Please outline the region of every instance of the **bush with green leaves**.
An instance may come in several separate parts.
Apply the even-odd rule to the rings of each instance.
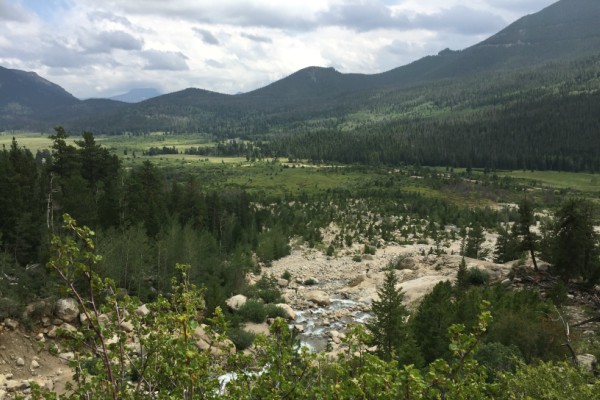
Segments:
[[[489,281],[489,274],[486,270],[480,269],[476,267],[473,267],[468,269],[466,276],[466,280],[468,284],[476,286],[488,285]]]
[[[191,333],[203,322],[209,322],[206,330],[212,343],[224,342],[227,326],[219,309],[213,319],[203,318],[204,303],[201,292],[189,282],[186,266],[179,266],[179,277],[173,281],[172,295],[168,298],[160,297],[149,305],[150,314],[144,317],[135,313],[136,300],[127,296],[114,296],[114,285],[96,274],[94,267],[99,259],[94,250],[91,230],[77,227],[71,219],[66,219],[67,237],[54,238],[49,266],[63,279],[65,289],[78,300],[88,319],[72,337],[71,345],[77,354],[72,364],[79,372],[68,393],[60,398],[73,399],[238,399],[243,400],[266,399],[380,399],[384,400],[411,399],[584,399],[600,398],[600,385],[594,377],[567,363],[517,364],[516,369],[504,368],[506,357],[493,360],[493,353],[486,358],[483,342],[489,334],[492,320],[489,301],[480,301],[470,331],[462,324],[442,323],[443,329],[422,331],[421,335],[435,333],[447,338],[446,359],[433,359],[421,370],[411,365],[399,366],[396,360],[386,361],[369,351],[373,339],[362,325],[350,326],[337,360],[310,352],[299,342],[297,335],[282,318],[276,318],[271,326],[269,336],[257,335],[252,354],[199,350]],[[442,312],[451,313],[454,293],[448,283],[435,286],[433,299],[425,300],[429,324],[437,324],[443,315],[429,313],[437,303]],[[509,304],[528,304],[528,297],[513,299],[497,297],[500,313],[519,309]],[[33,400],[59,398],[56,394],[34,385],[30,396]],[[126,315],[134,329],[128,336],[120,327]],[[139,348],[131,349],[127,338],[132,335],[138,339]],[[100,312],[109,315],[109,323],[98,323]],[[490,369],[498,372],[493,381],[488,379]],[[480,300],[483,296],[471,295],[470,301]],[[107,339],[117,337],[116,343],[109,343]],[[478,355],[482,357],[483,365],[476,360]]]
[[[277,280],[274,276],[270,275],[265,275],[253,285],[246,286],[243,292],[248,298],[259,299],[266,303],[278,303],[282,302],[281,293],[279,289],[277,284]]]

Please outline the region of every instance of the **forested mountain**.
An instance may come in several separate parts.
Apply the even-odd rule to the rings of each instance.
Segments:
[[[33,81],[0,92],[0,129],[26,129],[47,130],[58,123],[73,131],[90,130],[100,134],[136,133],[143,134],[152,131],[175,133],[203,132],[222,137],[272,138],[271,155],[348,162],[415,162],[514,168],[599,169],[594,154],[599,150],[597,97],[600,79],[600,2],[589,0],[562,0],[539,12],[522,18],[483,42],[461,51],[447,50],[381,74],[343,74],[331,68],[309,67],[260,89],[239,95],[228,95],[192,88],[133,104],[104,100],[79,101],[56,86],[51,86],[56,100],[31,99]],[[312,152],[314,137],[318,137],[319,149]],[[38,78],[38,86],[45,87],[50,84]]]

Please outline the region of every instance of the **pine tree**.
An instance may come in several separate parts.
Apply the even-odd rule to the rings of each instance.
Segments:
[[[468,287],[467,274],[467,267],[466,262],[464,257],[463,256],[459,265],[457,273],[455,286],[459,291],[459,293],[466,289]]]
[[[465,256],[473,258],[478,258],[481,249],[481,245],[485,240],[482,227],[478,224],[475,224],[470,230],[468,236],[465,247],[464,254]]]
[[[506,228],[502,226],[499,230],[499,234],[494,251],[494,262],[503,263],[520,258],[522,252],[519,244],[517,230],[516,231],[517,225],[515,224],[510,231]]]
[[[407,326],[405,319],[408,315],[407,310],[403,303],[404,293],[395,287],[398,283],[398,279],[393,270],[386,271],[383,285],[378,291],[379,300],[373,301],[372,306],[373,320],[367,324],[367,328],[370,332],[373,338],[373,342],[377,347],[378,355],[383,359],[388,361],[395,357],[402,364],[411,364],[420,365],[422,362],[416,343]]]
[[[519,204],[519,219],[517,225],[517,231],[521,238],[520,249],[523,251],[527,251],[530,253],[535,272],[538,271],[537,262],[535,256],[535,252],[537,245],[537,236],[530,230],[530,226],[535,223],[533,209],[530,201],[525,196]]]
[[[595,210],[593,203],[582,199],[571,199],[556,214],[557,221],[556,226],[556,244],[554,266],[561,277],[566,281],[573,278],[581,277],[588,283],[596,282],[600,276],[600,265],[598,235],[594,230]]]

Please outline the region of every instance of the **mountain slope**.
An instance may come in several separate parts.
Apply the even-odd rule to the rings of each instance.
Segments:
[[[436,110],[433,116],[437,118],[461,107],[471,110],[481,107],[500,107],[514,101],[523,87],[532,88],[540,83],[547,87],[560,86],[563,81],[571,79],[574,72],[564,66],[574,60],[586,60],[600,52],[600,0],[562,0],[539,12],[522,18],[483,42],[461,51],[444,50],[437,55],[425,57],[408,65],[375,75],[343,74],[331,68],[309,67],[257,90],[239,95],[226,95],[199,89],[187,89],[134,104],[105,100],[80,102],[57,86],[33,79],[22,87],[0,92],[6,98],[0,104],[0,129],[7,127],[47,127],[60,123],[73,130],[90,129],[98,133],[115,133],[130,131],[206,132],[221,136],[232,136],[304,131],[324,126],[345,129],[372,126],[374,121],[386,120],[397,121],[422,115],[424,110]],[[561,71],[561,76],[545,70],[543,83],[533,75],[527,80],[520,80],[519,74],[530,72],[554,62]],[[586,72],[594,76],[597,63],[585,63]],[[21,100],[21,93],[31,94],[36,90],[49,92],[44,96],[26,96]],[[501,81],[492,89],[486,89],[485,81]],[[486,90],[496,91],[491,98]],[[456,92],[466,93],[457,97]]]
[[[554,61],[580,58],[597,54],[600,50],[600,0],[561,0],[534,14],[523,17],[489,38],[473,46],[461,51],[444,51],[436,56],[425,57],[412,63],[381,74],[375,77],[379,84],[402,85],[424,81],[467,76],[472,74],[528,67]]]
[[[136,88],[130,90],[126,93],[110,97],[109,100],[119,101],[129,103],[136,103],[150,99],[162,95],[157,89],[151,88]]]
[[[22,113],[37,112],[58,106],[65,106],[72,105],[80,101],[59,86],[47,80],[42,78],[33,72],[28,72],[0,67],[0,108],[5,112],[9,109],[19,109]]]

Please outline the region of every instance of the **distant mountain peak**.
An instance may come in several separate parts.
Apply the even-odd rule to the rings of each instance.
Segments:
[[[163,94],[154,88],[134,88],[125,93],[111,97],[108,99],[130,103],[136,103],[147,100],[154,97],[161,96],[159,95]]]

